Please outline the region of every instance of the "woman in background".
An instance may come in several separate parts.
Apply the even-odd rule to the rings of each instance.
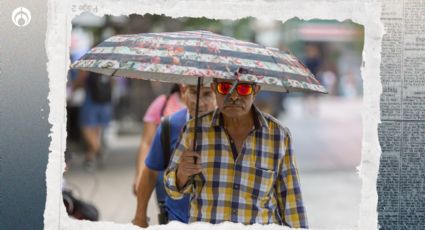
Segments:
[[[143,119],[143,128],[141,138],[141,143],[139,147],[136,164],[136,173],[135,178],[133,184],[133,193],[136,194],[141,174],[145,166],[144,162],[146,158],[148,152],[157,128],[161,120],[161,117],[169,115],[185,107],[185,106],[181,100],[180,86],[178,84],[174,84],[168,95],[163,94],[159,96],[151,103],[146,112]]]

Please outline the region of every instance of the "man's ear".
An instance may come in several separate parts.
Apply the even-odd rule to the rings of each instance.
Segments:
[[[261,86],[259,85],[255,85],[254,92],[254,94],[256,94],[261,90]]]
[[[215,82],[211,82],[210,87],[211,90],[214,94],[215,92]]]

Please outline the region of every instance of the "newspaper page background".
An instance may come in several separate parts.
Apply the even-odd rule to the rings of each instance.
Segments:
[[[381,75],[383,91],[381,98],[381,123],[379,127],[379,139],[382,151],[377,184],[378,196],[378,223],[381,229],[425,229],[425,198],[424,194],[425,170],[424,166],[425,160],[425,77],[425,1],[419,0],[394,0],[383,2],[382,15],[386,33],[383,37],[382,49]]]

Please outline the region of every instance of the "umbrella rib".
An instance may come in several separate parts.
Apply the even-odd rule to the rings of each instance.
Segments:
[[[112,72],[111,77],[114,77],[116,72],[118,71],[118,68],[116,69]]]
[[[261,44],[258,44],[265,49],[268,54],[269,52],[269,54],[273,60],[277,67],[278,66],[281,70],[281,72],[285,72],[285,71],[279,64],[276,60],[272,52],[265,46]],[[284,87],[286,90],[286,92],[289,92],[289,90],[285,85]]]
[[[226,103],[227,103],[230,97],[233,93],[237,85],[239,80],[237,78],[233,83],[231,88],[229,92],[225,97],[223,101]]]

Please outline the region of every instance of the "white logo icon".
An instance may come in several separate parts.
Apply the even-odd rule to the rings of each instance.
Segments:
[[[31,14],[29,10],[23,7],[19,7],[15,9],[12,14],[12,20],[15,25],[19,27],[24,27],[28,25],[30,23],[31,19]]]

